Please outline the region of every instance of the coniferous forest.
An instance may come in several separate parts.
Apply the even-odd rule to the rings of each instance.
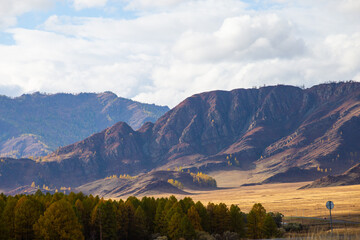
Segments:
[[[87,239],[131,240],[152,239],[227,239],[227,240],[248,238],[252,239],[276,237],[281,235],[279,229],[283,216],[279,213],[267,213],[264,207],[259,203],[255,204],[249,213],[243,213],[237,205],[227,206],[223,203],[215,204],[209,202],[206,206],[199,202],[195,202],[189,197],[179,200],[172,196],[165,198],[144,197],[140,199],[134,197],[130,197],[124,201],[105,200],[91,195],[87,196],[81,193],[71,193],[67,195],[61,193],[45,194],[40,191],[32,195],[20,195],[12,196],[0,195],[0,239],[43,239],[47,240],[60,239],[72,239],[76,240]]]

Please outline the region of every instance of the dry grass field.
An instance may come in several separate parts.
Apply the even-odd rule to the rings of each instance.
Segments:
[[[329,211],[325,208],[325,203],[329,200],[333,201],[335,205],[333,211],[334,219],[355,221],[360,223],[360,185],[323,188],[312,189],[296,190],[309,182],[303,182],[301,183],[293,183],[271,184],[252,186],[225,188],[213,191],[208,191],[192,192],[192,195],[188,195],[196,201],[200,201],[206,204],[210,202],[218,203],[223,202],[227,204],[237,204],[244,212],[248,212],[254,203],[261,203],[268,211],[279,212],[283,213],[286,217],[292,217],[296,216],[303,217],[328,217]],[[177,195],[176,198],[182,198],[187,195]],[[165,195],[154,195],[158,197]]]

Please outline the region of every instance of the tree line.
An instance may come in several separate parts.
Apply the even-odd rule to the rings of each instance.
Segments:
[[[165,198],[144,197],[140,199],[131,196],[125,200],[107,200],[91,195],[87,196],[81,193],[71,193],[67,195],[60,193],[52,194],[48,193],[44,194],[40,190],[32,195],[20,195],[12,196],[0,195],[0,239],[38,239],[51,240],[56,239],[79,240],[84,239],[117,240],[169,239],[173,240],[180,239],[235,239],[248,238],[252,239],[276,237],[280,235],[279,229],[283,216],[279,213],[267,213],[264,207],[259,203],[255,204],[248,214],[242,212],[238,206],[234,205],[228,206],[223,203],[216,204],[208,203],[206,207],[200,201],[194,202],[189,196],[179,200],[172,196]]]

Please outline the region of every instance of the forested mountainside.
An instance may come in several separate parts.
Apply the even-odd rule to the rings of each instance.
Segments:
[[[32,94],[25,94],[19,97],[11,98],[4,96],[0,96],[0,156],[16,158],[34,156],[43,156],[48,154],[60,146],[65,146],[83,139],[112,125],[117,122],[122,121],[126,122],[135,129],[139,128],[147,121],[154,122],[162,115],[169,110],[168,107],[164,107],[136,102],[125,98],[117,97],[114,93],[106,92],[98,94],[92,93],[82,93],[77,95],[60,93],[61,94],[42,94],[37,92]]]
[[[257,182],[285,182],[313,180],[325,175],[341,173],[359,161],[360,155],[360,84],[355,82],[323,84],[307,89],[284,85],[264,87],[257,89],[238,89],[230,91],[214,91],[197,94],[186,99],[154,123],[146,123],[136,132],[126,123],[120,122],[105,130],[76,143],[60,148],[53,153],[36,161],[6,159],[0,166],[0,189],[30,184],[34,180],[40,183],[57,185],[61,183],[74,187],[115,174],[130,174],[134,175],[154,169],[167,169],[181,166],[183,169],[207,171],[222,169],[239,169],[251,171]]]

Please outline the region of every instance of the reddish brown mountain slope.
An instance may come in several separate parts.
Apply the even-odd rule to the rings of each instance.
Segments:
[[[312,180],[328,174],[341,173],[360,160],[360,84],[354,82],[323,84],[305,90],[290,86],[276,86],[257,89],[239,89],[231,91],[214,91],[195,95],[185,100],[158,120],[155,124],[147,123],[137,131],[132,130],[126,123],[119,123],[80,142],[61,148],[45,158],[40,165],[44,167],[43,181],[55,184],[62,183],[71,186],[75,186],[114,174],[134,174],[151,170],[179,166],[186,168],[197,168],[208,171],[221,168],[225,169],[238,168],[252,171],[257,180],[266,182]]]
[[[355,185],[360,184],[360,163],[354,166],[342,174],[337,175],[333,176],[328,175],[330,176],[323,177],[306,186],[302,187],[302,189],[309,188],[314,188],[325,187],[336,186]]]

